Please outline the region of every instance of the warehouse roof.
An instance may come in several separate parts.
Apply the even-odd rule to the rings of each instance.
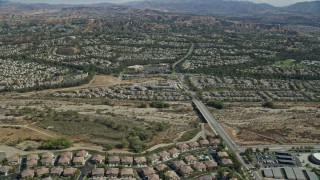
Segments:
[[[263,172],[265,177],[269,178],[273,178],[273,174],[271,169],[264,169]]]
[[[279,179],[283,178],[283,176],[281,172],[280,168],[272,168],[272,171],[275,179]]]
[[[312,180],[317,180],[318,177],[317,176],[315,173],[316,172],[312,172],[308,170],[306,172],[308,176],[309,179]]]
[[[295,175],[297,179],[298,180],[307,180],[305,176],[304,175],[303,171],[301,169],[297,168],[292,168]]]
[[[285,172],[286,175],[289,180],[295,180],[296,178],[296,177],[292,169],[293,168],[286,167],[284,168]]]

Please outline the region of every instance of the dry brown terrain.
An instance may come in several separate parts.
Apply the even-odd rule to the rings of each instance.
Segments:
[[[46,95],[59,91],[72,91],[86,88],[105,87],[113,86],[121,84],[129,84],[163,79],[158,77],[150,78],[140,78],[132,80],[122,80],[117,77],[102,75],[95,75],[91,82],[82,86],[56,89],[52,89],[23,93],[8,93],[0,101],[1,105],[0,122],[2,118],[2,124],[7,123],[8,119],[16,119],[10,122],[19,126],[22,122],[16,120],[21,118],[24,124],[32,122],[23,117],[6,116],[5,114],[10,112],[11,109],[22,108],[27,107],[43,110],[49,107],[59,112],[74,111],[86,116],[106,118],[106,121],[111,118],[125,121],[126,124],[132,120],[132,128],[141,123],[141,127],[149,127],[158,122],[165,122],[169,124],[168,128],[161,132],[157,132],[150,141],[147,142],[148,147],[162,143],[168,143],[172,142],[184,132],[196,127],[200,121],[194,110],[190,103],[176,103],[172,102],[171,108],[167,109],[146,108],[139,108],[141,101],[112,100],[106,104],[103,99],[52,98]],[[56,121],[51,121],[45,120],[33,124],[33,133],[38,133],[37,135],[43,138],[65,136],[77,143],[119,144],[124,137],[126,137],[126,132],[116,131],[109,126],[104,127],[89,121],[80,121],[74,120],[75,122],[62,120]],[[30,133],[26,131],[22,131],[7,142],[13,141]],[[19,144],[21,148],[25,148],[25,144]],[[84,130],[85,125],[88,131]],[[33,147],[38,146],[34,143]]]
[[[260,104],[245,103],[239,104],[232,104],[225,109],[221,110],[211,109],[211,110],[220,123],[221,122],[231,137],[239,144],[260,144],[281,142],[286,143],[315,143],[319,142],[320,136],[320,103],[278,103],[276,109],[272,109],[262,108]]]
[[[0,141],[1,143],[5,143],[16,140],[19,138],[29,138],[35,140],[41,140],[49,138],[40,133],[29,129],[24,128],[6,127],[0,127]]]

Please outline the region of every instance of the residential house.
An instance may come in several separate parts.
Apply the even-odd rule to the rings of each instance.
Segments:
[[[206,139],[202,139],[204,140],[200,140],[199,143],[201,146],[202,147],[206,147],[210,146],[210,142]]]
[[[233,164],[232,160],[230,159],[223,158],[221,161],[221,164],[224,166],[232,166]]]
[[[220,139],[214,138],[210,138],[209,141],[211,145],[218,146],[220,143]]]
[[[171,154],[166,151],[162,151],[164,152],[161,152],[157,155],[159,155],[161,160],[163,161],[167,161],[167,160],[171,159],[170,155]]]
[[[54,158],[54,154],[51,152],[47,152],[43,154],[42,153],[42,157],[41,155],[42,159],[51,158],[53,159]]]
[[[133,163],[133,157],[123,156],[125,157],[121,157],[121,165],[125,166],[126,167],[131,167]]]
[[[216,179],[215,176],[211,175],[207,175],[199,177],[199,180],[215,180]]]
[[[218,167],[217,163],[213,160],[211,161],[205,161],[204,164],[205,164],[207,169],[210,170],[212,170]]]
[[[50,173],[51,175],[56,176],[61,176],[62,172],[63,172],[63,168],[59,167],[53,167],[52,169],[51,167]]]
[[[40,180],[51,180],[53,179],[49,176],[50,177],[45,177]]]
[[[43,167],[41,167],[36,170],[36,175],[39,177],[41,177],[47,174],[49,174],[49,168]]]
[[[84,150],[80,150],[82,151],[79,151],[76,153],[76,157],[84,157],[85,160],[89,155],[90,154],[86,151]]]
[[[190,176],[194,171],[190,166],[182,166],[179,170],[184,177]]]
[[[39,158],[40,157],[36,154],[31,154],[27,156],[27,161],[34,160],[38,160]]]
[[[30,168],[36,167],[38,164],[38,160],[36,159],[31,159],[27,161],[26,164],[27,167]]]
[[[164,175],[167,179],[172,180],[179,180],[180,179],[178,175],[177,176],[176,172],[171,170],[172,171],[168,171],[164,173]]]
[[[147,167],[143,169],[142,168],[142,172],[145,178],[146,177],[147,178],[149,176],[156,173],[154,169],[151,167]]]
[[[94,155],[92,158],[92,162],[96,164],[103,164],[105,161],[105,156],[99,155],[101,154],[96,154],[98,155]]]
[[[180,144],[179,146],[178,144],[178,148],[181,152],[185,152],[188,151],[190,147],[188,146],[190,145],[184,144]]]
[[[66,177],[72,177],[76,174],[77,170],[77,168],[69,167],[70,168],[65,168],[63,171],[63,176]]]
[[[170,153],[172,158],[177,158],[179,156],[180,152],[179,150],[175,148],[171,148],[168,152]]]
[[[80,156],[82,157],[74,157],[73,162],[75,165],[80,166],[85,164],[85,160],[84,157]]]
[[[0,175],[2,175],[6,176],[10,173],[8,172],[13,168],[9,166],[1,166],[0,169]]]
[[[92,170],[92,176],[94,179],[98,179],[104,177],[105,172],[104,168],[96,168]]]
[[[120,165],[120,160],[119,156],[112,156],[108,157],[108,162],[109,166],[116,166]]]
[[[21,162],[21,160],[19,156],[13,156],[6,159],[6,160],[8,164],[13,166],[14,165],[19,165]]]
[[[184,158],[184,159],[187,164],[193,164],[197,162],[197,158],[192,155],[189,155]]]
[[[47,158],[42,158],[41,160],[41,164],[44,166],[50,166],[54,164],[54,159],[51,157]]]
[[[153,174],[149,176],[146,178],[149,180],[160,180],[160,179],[159,175],[155,174]]]
[[[195,162],[197,163],[192,164],[193,169],[196,171],[203,172],[201,171],[206,171],[206,165],[204,163],[200,162]]]
[[[199,148],[199,143],[197,142],[191,142],[187,145],[189,145],[190,149],[194,150]]]
[[[160,160],[160,156],[156,155],[158,154],[153,154],[148,158],[151,160],[152,164],[155,164],[159,162]]]
[[[155,166],[155,170],[159,172],[162,172],[166,170],[167,168],[168,170],[168,166],[164,164],[158,164]]]
[[[118,177],[119,173],[119,169],[117,168],[110,168],[106,170],[106,174],[107,178],[112,179],[114,179]]]
[[[21,177],[23,179],[29,179],[34,178],[35,171],[33,170],[27,169],[23,171],[22,170]]]
[[[58,165],[65,166],[69,165],[71,161],[71,159],[66,156],[61,156],[58,161]]]
[[[125,169],[121,169],[120,173],[120,177],[123,179],[129,179],[134,177],[134,173],[132,168],[123,168]]]
[[[136,157],[134,158],[135,164],[139,167],[146,167],[147,165],[147,159],[144,157]]]
[[[173,166],[175,169],[179,169],[183,166],[187,165],[184,161],[180,160],[179,161],[175,161],[173,162]]]
[[[227,152],[219,151],[217,154],[219,158],[225,158],[229,157],[228,153]]]
[[[65,152],[61,154],[61,157],[66,157],[70,159],[70,161],[73,157],[73,153],[71,152]]]

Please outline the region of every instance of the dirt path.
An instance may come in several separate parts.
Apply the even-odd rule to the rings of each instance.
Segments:
[[[53,135],[49,134],[48,133],[35,128],[31,127],[28,125],[13,125],[5,124],[1,124],[0,127],[16,127],[28,129],[32,131],[34,131],[43,135],[50,137],[54,137]]]

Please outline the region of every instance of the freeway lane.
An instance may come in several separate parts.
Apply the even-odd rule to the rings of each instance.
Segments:
[[[187,59],[192,53],[194,51],[195,43],[192,43],[192,44],[187,54],[182,58],[178,61],[173,64],[172,67],[173,73],[177,73],[175,71],[176,66],[181,62]]]
[[[197,107],[203,116],[211,127],[213,131],[217,134],[221,136],[221,138],[225,141],[229,148],[236,153],[238,153],[240,152],[237,147],[235,143],[233,141],[228,135],[225,131],[214,118],[211,113],[210,113],[202,102],[196,99],[194,99],[193,102]]]

